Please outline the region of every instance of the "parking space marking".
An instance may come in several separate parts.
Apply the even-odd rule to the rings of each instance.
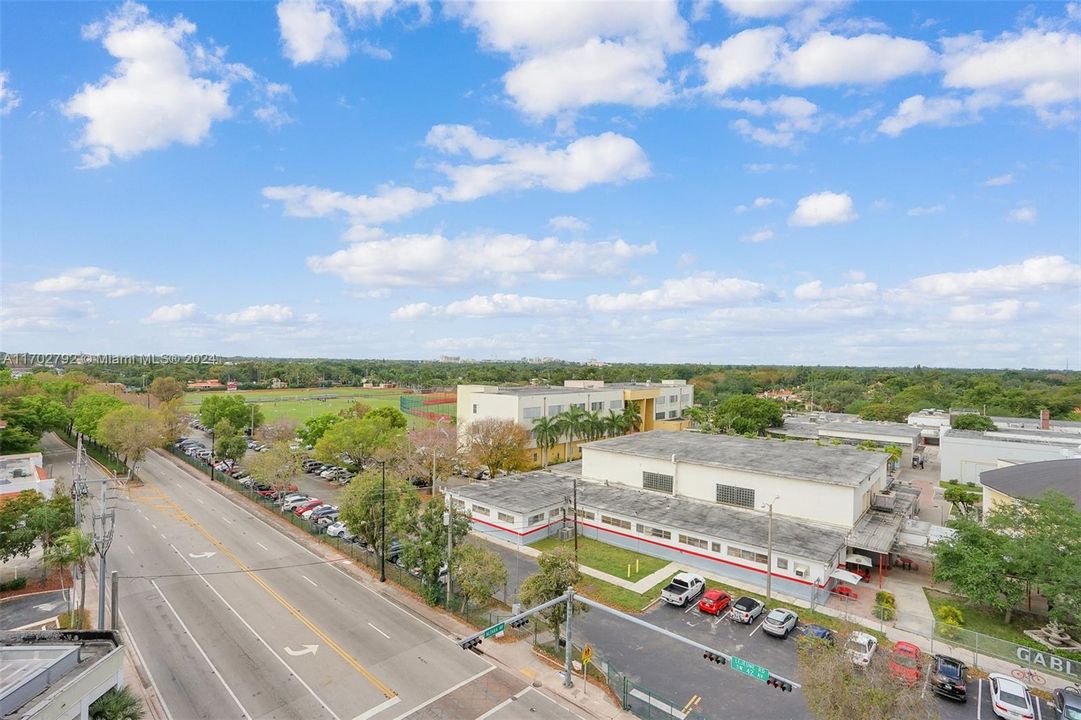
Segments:
[[[257,541],[256,544],[263,549],[267,551],[269,551],[269,548],[268,548],[261,543]]]
[[[978,692],[977,715],[977,720],[981,720],[982,714],[982,696],[983,682],[981,677],[978,683]]]
[[[764,617],[762,620],[760,620],[753,630],[750,632],[749,637],[753,636],[758,630],[762,625],[764,621]]]
[[[167,539],[165,534],[163,533],[159,533],[162,539],[165,540]]]
[[[723,614],[715,618],[715,620],[711,623],[715,627],[722,621],[726,619],[731,614],[731,610],[726,610]]]
[[[151,521],[152,528],[156,530],[157,528],[156,524],[155,524],[152,522]]]
[[[126,545],[126,547],[129,553],[133,555],[135,554],[130,545]]]
[[[1035,701],[1037,720],[1042,720],[1042,712],[1041,705],[1042,703],[1040,698],[1033,696]]]
[[[200,498],[197,497],[196,499],[200,504],[204,504],[205,505],[204,501]]]
[[[304,579],[308,582],[315,587],[319,587],[316,583],[306,576],[302,575],[303,579]]]
[[[385,638],[390,639],[390,636],[370,622],[366,623],[373,629],[377,632],[385,637]]]
[[[693,611],[697,611],[698,609],[697,603],[693,603],[690,607],[685,610],[685,614],[691,613]]]

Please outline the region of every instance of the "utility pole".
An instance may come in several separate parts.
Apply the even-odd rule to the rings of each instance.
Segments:
[[[215,445],[214,430],[212,426],[209,430],[211,441],[211,455],[209,463],[209,475],[212,483],[214,479],[214,467]]]
[[[779,497],[779,495],[769,502],[761,507],[768,508],[767,558],[766,589],[766,596],[767,602],[771,600],[772,560],[772,539],[773,517],[773,505]]]
[[[99,586],[98,611],[98,630],[105,630],[106,564],[106,556],[112,541],[115,522],[115,515],[113,510],[106,508],[106,490],[107,482],[103,481],[101,486],[100,513],[95,513],[93,517],[94,537],[93,542],[99,558],[98,582]]]
[[[446,597],[447,609],[450,609],[451,594],[452,590],[451,569],[451,563],[453,548],[453,532],[454,512],[452,503],[449,495],[445,495],[446,501],[445,523],[447,530],[447,562],[446,585]]]
[[[386,460],[380,462],[382,471],[381,496],[381,529],[380,552],[380,582],[386,582],[385,564],[386,552],[386,489],[385,485],[386,477],[385,468]]]
[[[565,612],[566,620],[565,667],[564,687],[569,688],[573,686],[572,671],[572,620],[574,596],[574,590],[572,586],[568,586],[566,600],[566,608]]]
[[[578,562],[578,516],[577,493],[577,476],[575,475],[572,480],[573,488],[573,525],[574,547],[576,566]]]

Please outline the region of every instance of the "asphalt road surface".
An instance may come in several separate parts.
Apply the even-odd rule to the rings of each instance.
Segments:
[[[739,718],[745,720],[811,720],[800,690],[786,693],[732,670],[731,665],[719,666],[703,659],[701,652],[662,635],[638,627],[602,612],[591,611],[575,619],[573,640],[576,645],[589,641],[597,654],[619,670],[659,695],[670,706],[681,709],[696,699],[694,708],[710,719]],[[644,619],[658,626],[767,668],[774,673],[797,681],[795,635],[783,640],[760,631],[761,618],[750,626],[730,622],[725,615],[715,617],[699,612],[696,607],[678,608],[661,603],[645,614]],[[935,696],[941,720],[994,719],[986,680],[972,680],[968,688],[969,702],[960,703]],[[1050,720],[1054,714],[1046,703],[1040,703],[1035,720]]]
[[[242,504],[221,495],[172,459],[150,452],[138,470],[146,486],[110,493],[117,520],[107,569],[119,571],[121,618],[172,719],[203,718],[331,718],[335,720],[395,719],[409,717],[480,717],[523,690],[526,683],[470,653],[372,587],[322,559],[250,513]],[[51,435],[43,441],[51,464],[59,470],[70,466],[73,452]],[[92,477],[101,473],[91,465]]]
[[[24,596],[15,596],[0,601],[0,630],[9,630],[17,628],[32,627],[37,623],[50,620],[58,615],[67,611],[68,607],[66,591],[57,590],[53,592],[40,593]]]

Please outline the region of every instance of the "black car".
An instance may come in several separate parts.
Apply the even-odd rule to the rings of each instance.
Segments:
[[[1055,714],[1055,720],[1081,720],[1081,689],[1073,687],[1068,687],[1055,690],[1053,695]]]
[[[968,668],[966,664],[955,658],[943,655],[934,655],[930,670],[930,684],[932,691],[940,695],[963,702],[967,701]]]

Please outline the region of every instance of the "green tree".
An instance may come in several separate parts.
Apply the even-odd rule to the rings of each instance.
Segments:
[[[767,427],[779,427],[783,425],[783,409],[775,401],[750,395],[737,395],[729,398],[719,405],[711,409],[712,423],[716,432],[728,425],[732,431],[740,434],[751,433],[761,436]]]
[[[111,688],[89,706],[89,720],[140,720],[146,715],[141,699],[133,693],[126,685],[119,689]]]
[[[997,427],[989,417],[983,415],[971,414],[962,414],[952,417],[951,424],[952,429],[983,431],[996,431]]]
[[[161,413],[136,405],[125,405],[111,411],[98,421],[98,439],[124,457],[125,462],[129,462],[133,473],[148,449],[162,446],[165,441],[165,436]]]
[[[946,488],[943,494],[944,501],[957,505],[963,515],[969,516],[974,509],[978,506],[982,499],[981,492],[958,486],[951,486]]]
[[[391,407],[381,407],[363,414],[363,418],[373,422],[380,420],[382,425],[391,428],[403,430],[407,427],[407,417],[399,409]]]
[[[352,533],[364,541],[367,545],[375,548],[379,556],[383,557],[384,549],[381,544],[381,533],[383,521],[383,498],[381,469],[362,472],[348,485],[339,503],[340,519]],[[396,473],[388,471],[386,476],[385,511],[387,540],[397,535],[403,536],[415,524],[420,501],[416,489],[406,480]]]
[[[89,393],[78,397],[72,403],[73,426],[76,431],[94,438],[98,438],[98,422],[110,412],[125,406],[124,402],[112,395],[100,393]]]
[[[408,528],[402,543],[403,549],[403,559],[409,568],[418,570],[422,585],[422,593],[426,601],[433,605],[438,602],[440,595],[439,575],[441,570],[448,565],[447,527],[443,523],[444,513],[449,511],[452,528],[453,545],[459,546],[469,532],[470,522],[468,517],[445,507],[440,503],[431,500],[425,507],[412,527]]]
[[[62,590],[64,573],[70,567],[72,574],[72,588],[74,591],[74,568],[78,567],[82,570],[79,608],[79,617],[83,615],[81,611],[85,608],[85,581],[87,566],[86,560],[95,554],[92,538],[77,527],[72,527],[58,537],[44,555],[44,565],[55,566],[60,569],[61,584]],[[75,609],[69,592],[68,597],[68,607],[73,626],[75,619]]]
[[[990,529],[965,516],[954,523],[955,536],[934,545],[935,561],[933,579],[937,582],[948,582],[959,593],[974,603],[1002,612],[1008,625],[1014,607],[1025,597],[1024,583],[1020,578],[1020,568],[1011,548],[1013,542],[1009,536]]]
[[[26,528],[41,545],[45,555],[49,552],[58,537],[68,529],[74,526],[74,508],[72,498],[66,494],[56,493],[53,497],[42,503],[30,508],[25,518]],[[41,580],[44,584],[47,577],[47,569],[44,562],[42,568]]]
[[[522,582],[519,591],[520,598],[526,607],[531,607],[551,600],[565,593],[568,587],[577,585],[582,579],[571,547],[560,546],[543,554],[538,558],[539,571],[528,577]],[[560,603],[541,613],[555,638],[559,638],[559,629],[566,617],[566,603]],[[575,612],[584,611],[588,606],[575,604]]]
[[[160,402],[164,403],[181,398],[184,393],[184,388],[174,377],[157,377],[151,383],[149,389],[149,393]]]
[[[190,419],[182,410],[182,399],[174,399],[160,404],[156,411],[158,416],[157,421],[161,428],[163,443],[168,444],[175,442],[187,428]]]
[[[452,577],[462,596],[462,612],[466,611],[467,603],[472,602],[476,607],[485,604],[493,594],[506,583],[507,575],[505,564],[496,552],[473,544],[463,544],[455,548],[452,566]]]
[[[215,457],[229,459],[237,462],[243,458],[247,450],[247,439],[228,418],[221,418],[214,427],[214,446],[213,451]]]
[[[323,414],[308,419],[304,423],[297,431],[296,435],[307,445],[314,447],[323,436],[328,429],[342,420],[341,415],[329,414]]]
[[[331,425],[315,445],[315,456],[325,462],[342,463],[356,470],[379,451],[388,451],[400,458],[405,444],[405,434],[404,425],[398,425],[397,419],[373,410],[360,419],[344,419]]]
[[[576,438],[582,438],[586,431],[589,415],[583,408],[573,405],[565,411],[559,414],[556,418],[557,425],[566,439],[566,453],[565,458],[568,462],[573,459],[573,443]]]
[[[17,556],[29,556],[36,540],[36,534],[29,521],[30,512],[46,503],[43,495],[34,490],[25,490],[0,505],[0,563],[5,563]]]
[[[246,462],[246,466],[251,476],[257,481],[270,486],[276,491],[280,492],[284,501],[284,492],[290,485],[294,477],[300,474],[302,470],[300,454],[290,449],[287,441],[280,440],[270,446],[267,451],[254,454],[252,458]]]
[[[30,395],[17,398],[6,404],[3,409],[3,417],[8,425],[8,430],[14,426],[23,429],[36,438],[48,430],[57,430],[65,428],[71,420],[71,414],[67,407],[61,402],[44,395]]]
[[[542,467],[547,468],[548,464],[548,451],[558,443],[561,435],[561,429],[558,421],[554,418],[543,416],[532,420],[532,432],[537,445],[542,451]]]
[[[525,449],[530,441],[530,433],[514,420],[491,418],[484,418],[471,422],[466,426],[463,437],[467,461],[473,467],[486,467],[493,478],[501,471],[510,472],[525,469],[529,465]]]
[[[216,427],[220,420],[228,419],[235,429],[246,428],[253,424],[257,428],[263,423],[264,417],[261,409],[256,405],[246,403],[243,397],[236,395],[217,394],[205,396],[199,407],[200,422],[206,427]]]
[[[29,452],[33,451],[37,446],[39,436],[32,434],[23,428],[18,426],[11,426],[0,431],[0,454],[15,454]]]
[[[635,401],[627,401],[622,412],[623,426],[626,432],[631,432],[640,430],[642,426],[642,418],[640,404]]]
[[[370,406],[362,402],[358,401],[345,408],[338,413],[339,417],[350,419],[359,419],[363,417],[371,410]]]
[[[859,412],[861,419],[873,421],[906,422],[909,413],[906,408],[899,407],[887,402],[873,402],[863,406]]]

